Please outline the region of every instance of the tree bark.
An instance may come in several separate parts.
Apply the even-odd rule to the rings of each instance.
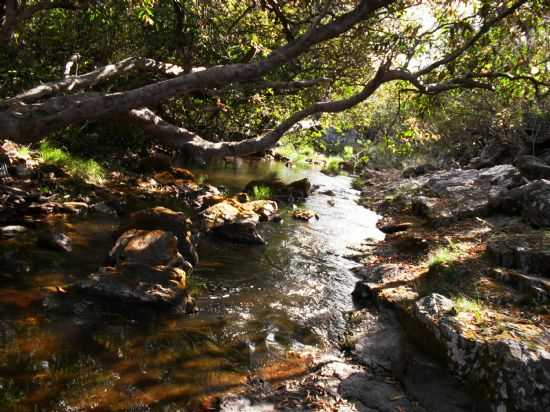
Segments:
[[[275,50],[271,54],[255,63],[214,66],[201,71],[183,74],[174,78],[150,84],[131,90],[114,93],[105,93],[89,92],[69,96],[53,97],[43,102],[27,104],[20,100],[12,101],[8,110],[0,111],[0,135],[22,141],[33,141],[48,133],[81,121],[91,121],[123,114],[133,109],[157,104],[167,99],[194,91],[222,87],[235,83],[255,82],[266,74],[291,61],[316,44],[335,38],[370,16],[376,11],[396,1],[394,0],[361,0],[355,9],[336,18],[332,22],[319,26],[315,21],[309,31],[299,38]]]

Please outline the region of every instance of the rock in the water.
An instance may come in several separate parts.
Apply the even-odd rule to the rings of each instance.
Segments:
[[[218,227],[213,230],[213,233],[225,239],[239,243],[261,244],[265,244],[265,240],[259,235],[256,229],[256,223],[249,221],[247,222],[229,223]]]
[[[524,155],[519,157],[516,161],[516,165],[527,178],[532,179],[550,179],[550,165],[540,158],[535,156],[528,155]]]
[[[403,280],[404,278],[404,271],[402,265],[389,263],[387,264],[382,264],[374,266],[362,266],[351,269],[355,274],[364,280],[366,286],[372,290],[379,288],[396,281]]]
[[[319,215],[313,211],[305,209],[298,208],[291,211],[291,215],[295,220],[309,221],[314,218],[319,220]]]
[[[68,202],[64,202],[61,207],[61,210],[64,212],[73,213],[71,214],[79,215],[84,213],[89,209],[89,205],[87,203],[83,202],[75,202],[72,201]]]
[[[162,266],[153,266],[131,263],[126,263],[114,267],[103,267],[97,272],[92,274],[89,278],[70,287],[69,289],[87,293],[111,300],[112,299],[119,303],[135,303],[172,306],[186,303],[186,273],[182,268]]]
[[[178,250],[178,238],[171,232],[157,230],[149,231],[145,230],[131,229],[120,236],[109,254],[109,263],[116,265],[127,263],[154,266],[184,266],[183,259]]]
[[[116,216],[118,215],[117,210],[112,206],[107,203],[109,202],[101,201],[91,206],[91,208],[94,212],[103,214],[107,215]]]
[[[227,198],[202,211],[201,215],[205,229],[226,239],[242,243],[254,243],[261,244],[265,243],[256,230],[256,225],[261,221],[268,221],[276,214],[278,207],[276,202],[269,200],[260,200],[243,203],[231,198]]]
[[[190,170],[183,168],[173,168],[172,167],[171,172],[175,178],[185,180],[195,181],[196,180],[194,175]]]
[[[161,206],[142,210],[131,214],[127,223],[120,228],[119,233],[132,229],[149,230],[160,230],[172,232],[177,238],[179,251],[186,260],[193,265],[198,264],[198,255],[195,249],[191,230],[192,226],[191,220],[187,218],[185,214],[180,212],[176,212],[170,209]]]
[[[72,251],[72,244],[71,240],[68,236],[63,233],[51,230],[47,230],[40,233],[37,240],[38,245],[45,248],[56,251],[68,253]]]
[[[194,305],[187,292],[187,276],[191,273],[192,267],[179,253],[177,239],[173,233],[160,230],[149,231],[132,229],[120,236],[110,253],[110,266],[103,267],[83,281],[78,282],[70,287],[68,291],[77,291],[101,297],[116,303],[133,304],[148,304],[162,306],[181,306],[190,311],[194,309]]]
[[[0,237],[14,237],[19,236],[29,231],[26,227],[19,225],[7,225],[9,226],[0,227]]]

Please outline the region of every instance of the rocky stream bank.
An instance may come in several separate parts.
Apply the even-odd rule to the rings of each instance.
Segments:
[[[443,171],[425,170],[425,174],[367,171],[357,183],[362,193],[360,202],[384,216],[378,227],[388,235],[366,240],[346,257],[361,264],[353,269],[359,280],[352,295],[356,306],[342,313],[339,306],[320,306],[320,323],[325,317],[346,325],[338,334],[338,345],[306,345],[311,327],[291,324],[274,309],[269,310],[266,331],[235,330],[239,339],[212,338],[215,328],[204,333],[204,324],[223,325],[225,321],[218,307],[204,318],[194,318],[208,300],[231,299],[231,294],[195,298],[194,273],[215,264],[201,261],[199,246],[206,238],[235,249],[241,266],[243,255],[258,260],[258,250],[271,242],[272,228],[291,217],[310,225],[313,237],[299,247],[317,252],[316,218],[321,222],[344,205],[334,189],[317,188],[305,177],[288,183],[263,179],[241,185],[241,192],[207,185],[186,169],[157,164],[147,174],[113,172],[99,185],[72,179],[61,167],[45,164],[6,141],[3,147],[0,215],[2,282],[0,303],[9,313],[0,325],[0,344],[6,349],[0,359],[0,370],[13,370],[17,357],[44,358],[23,374],[1,376],[0,385],[7,389],[0,399],[5,409],[70,411],[105,410],[180,411],[219,410],[227,412],[284,411],[540,411],[548,409],[548,238],[550,181],[529,179],[512,165],[499,165],[493,168]],[[95,381],[83,381],[80,398],[68,389],[75,385],[65,367],[56,372],[49,347],[42,338],[38,350],[22,338],[20,330],[49,322],[74,323],[78,329],[98,326],[81,319],[82,314],[106,303],[116,305],[107,319],[113,321],[113,311],[135,325],[134,316],[116,312],[121,304],[131,311],[152,310],[162,327],[155,337],[139,332],[135,350],[108,331],[93,336],[86,362],[105,363],[113,370],[89,373]],[[110,222],[108,252],[100,257],[90,252],[90,272],[81,275],[47,275],[25,293],[16,290],[33,276],[36,263],[27,261],[22,250],[30,246],[70,260],[74,249],[82,249],[80,234],[71,229],[74,220],[99,219],[103,216]],[[281,277],[287,269],[309,274],[303,278],[316,305],[320,299],[311,284],[327,282],[330,303],[348,278],[311,278],[307,269],[320,255],[308,256],[283,270],[264,252],[266,264]],[[304,209],[300,203],[314,192],[326,211]],[[335,226],[326,235],[348,242],[352,229]],[[273,200],[253,199],[257,187],[267,188]],[[278,353],[277,357],[257,362],[260,344],[264,351]],[[123,353],[142,353],[145,358],[134,365]],[[206,382],[193,387],[194,374],[206,374]],[[246,372],[229,365],[233,358],[248,366]],[[94,359],[96,351],[109,353],[109,361]],[[282,296],[269,304],[275,309],[289,297]],[[338,266],[314,268],[316,277],[319,270],[344,270]],[[246,306],[240,306],[244,316],[234,322],[247,323]],[[286,326],[290,337],[273,337]],[[177,346],[192,345],[184,356]],[[292,348],[280,346],[284,340],[295,342]],[[192,342],[199,331],[200,349]],[[328,248],[322,258],[337,252]],[[125,320],[115,328],[128,329]],[[347,225],[353,225],[353,216],[347,216]],[[268,306],[266,294],[259,306]],[[40,386],[55,388],[42,393]],[[303,306],[304,315],[314,307]],[[58,332],[47,339],[59,339]]]
[[[395,311],[408,334],[427,351],[444,362],[456,376],[462,379],[487,403],[481,410],[503,411],[544,411],[550,409],[550,334],[549,329],[550,253],[550,182],[508,164],[480,169],[456,169],[436,171],[425,168],[407,171],[402,175],[396,171],[366,171],[357,184],[362,189],[362,203],[379,211],[384,217],[379,226],[387,235],[383,242],[367,241],[350,257],[362,264],[355,271],[362,280],[357,285],[353,295],[358,301],[376,302]]]

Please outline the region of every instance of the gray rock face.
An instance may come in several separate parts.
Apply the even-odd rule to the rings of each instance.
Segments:
[[[490,200],[500,193],[521,185],[524,181],[518,169],[511,165],[500,165],[485,169],[478,170],[474,169],[455,169],[435,173],[428,176],[419,189],[424,195],[413,198],[412,203],[413,213],[428,218],[433,225],[438,226],[450,223],[463,218],[478,216],[486,216],[490,209]]]
[[[550,165],[548,164],[542,159],[535,156],[525,155],[519,157],[516,161],[516,165],[527,178],[532,179],[545,179],[550,178]]]
[[[452,301],[444,296],[436,293],[433,293],[421,299],[416,302],[415,307],[419,319],[427,320],[435,318],[440,318],[446,314],[453,313],[454,309],[454,305]]]
[[[543,244],[540,244],[540,235],[535,238],[531,238],[527,235],[519,235],[515,236],[500,236],[489,240],[487,244],[487,251],[495,263],[506,268],[517,269],[527,273],[540,274],[550,278],[550,249]]]
[[[490,397],[492,410],[500,412],[511,411],[523,411],[542,412],[550,409],[550,353],[542,349],[530,348],[518,341],[508,340],[491,341],[477,340],[465,334],[458,326],[453,318],[452,303],[445,297],[431,295],[417,301],[412,314],[446,350],[446,355],[454,371],[464,378],[479,385],[479,389]]]
[[[340,391],[345,398],[358,401],[367,408],[382,412],[392,412],[397,410],[406,411],[415,411],[413,404],[406,398],[402,396],[402,391],[399,385],[383,382],[371,378],[366,374],[362,373],[358,373],[352,375],[342,382],[340,386]]]
[[[491,200],[492,207],[507,213],[521,213],[524,220],[532,225],[540,227],[550,227],[550,180],[540,179],[498,194]]]

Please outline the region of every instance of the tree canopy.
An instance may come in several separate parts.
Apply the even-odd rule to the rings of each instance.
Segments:
[[[137,126],[153,139],[189,153],[206,156],[250,154],[273,146],[279,139],[309,117],[345,111],[372,98],[384,84],[394,83],[398,92],[426,96],[483,89],[503,96],[523,95],[533,100],[547,100],[550,88],[549,3],[543,0],[498,1],[322,0],[176,0],[106,1],[0,0],[0,59],[3,69],[0,75],[0,136],[23,142],[37,141],[49,133],[73,125],[124,121]]]

